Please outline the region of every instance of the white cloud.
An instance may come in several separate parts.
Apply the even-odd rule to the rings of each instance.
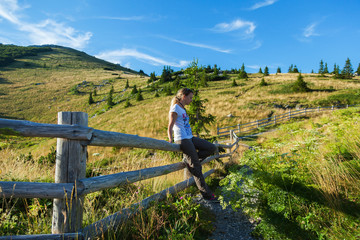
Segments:
[[[266,1],[259,2],[255,4],[251,7],[248,9],[253,10],[254,10],[264,7],[271,5],[278,1],[279,0],[264,0]]]
[[[303,32],[303,36],[307,38],[311,37],[312,36],[320,36],[318,35],[320,34],[316,33],[316,29],[315,28],[317,27],[318,23],[314,22],[316,23],[309,24],[311,25],[306,26]]]
[[[248,21],[244,21],[240,19],[238,19],[228,23],[220,23],[214,26],[212,30],[216,32],[218,32],[222,33],[236,31],[242,29],[244,29],[244,34],[248,35],[246,36],[251,36],[256,28],[256,26],[254,22]]]
[[[208,49],[219,52],[226,53],[231,53],[232,51],[233,50],[226,49],[222,49],[217,47],[204,44],[198,43],[193,43],[179,40],[171,38],[159,36],[162,38],[175,42],[186,45],[196,47]]]
[[[173,62],[169,61],[159,58],[151,56],[147,54],[143,53],[140,52],[135,49],[130,49],[124,48],[120,50],[109,51],[100,53],[101,54],[96,55],[96,57],[115,63],[120,63],[126,59],[129,58],[134,58],[138,60],[149,64],[155,66],[166,66],[179,67],[183,67],[187,66],[190,62],[189,61],[181,60],[178,62]]]
[[[92,36],[92,32],[81,33],[73,28],[65,25],[66,24],[55,22],[54,20],[48,19],[36,24],[27,22],[21,20],[21,16],[18,12],[24,9],[19,6],[17,0],[0,0],[0,17],[4,18],[16,26],[21,32],[26,33],[32,44],[54,44],[63,45],[76,48],[83,48],[88,42]]]

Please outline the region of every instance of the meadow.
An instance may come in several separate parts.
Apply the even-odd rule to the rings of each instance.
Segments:
[[[263,220],[255,233],[266,238],[297,239],[291,232],[291,227],[304,230],[303,235],[315,239],[336,239],[349,236],[346,231],[358,235],[359,222],[355,219],[360,201],[358,185],[359,178],[358,157],[359,132],[354,123],[358,121],[358,111],[344,110],[313,119],[298,119],[293,123],[280,126],[280,130],[247,142],[260,149],[255,153],[241,149],[232,161],[233,168],[223,170],[207,181],[215,188],[219,181],[226,186],[226,179],[243,179],[243,175],[237,176],[240,166],[249,165],[255,170],[253,191],[261,194],[260,203],[255,207],[244,198],[245,203],[233,201],[228,204],[247,209],[249,216]],[[166,140],[167,116],[171,98],[163,90],[172,85],[172,81],[161,84],[154,91],[146,76],[142,76],[73,50],[55,47],[54,51],[20,59],[8,66],[0,69],[0,118],[22,119],[44,123],[57,123],[57,111],[83,111],[89,114],[89,126],[100,130],[113,131]],[[288,90],[299,74],[289,73],[271,74],[267,77],[260,74],[248,74],[248,79],[240,79],[237,74],[229,73],[226,79],[208,82],[208,87],[200,87],[200,96],[207,99],[206,112],[216,116],[215,123],[209,126],[210,133],[207,137],[216,135],[216,128],[248,122],[285,112],[292,108],[324,106],[360,103],[360,77],[348,80],[336,79],[331,75],[302,74],[311,91],[302,93],[292,92]],[[192,188],[177,196],[171,197],[164,203],[155,204],[151,209],[118,229],[117,233],[110,233],[103,238],[115,240],[119,233],[131,240],[141,231],[139,239],[161,239],[189,237],[189,239],[200,239],[211,233],[212,227],[208,220],[214,218],[211,213],[191,201],[191,194],[196,194],[196,189]],[[0,181],[30,181],[53,182],[56,139],[12,137],[0,134]],[[180,154],[141,149],[88,147],[87,177],[163,165],[180,161]],[[85,199],[84,226],[182,180],[183,171],[123,187],[91,194]],[[51,232],[51,211],[52,201],[44,200],[2,199],[0,231],[1,235],[14,234],[34,234]],[[303,205],[297,204],[303,198],[287,190],[298,187],[317,194],[316,199],[305,199]],[[275,222],[285,218],[289,222],[289,233],[280,233]],[[141,89],[144,101],[137,101],[131,91],[134,85]],[[106,99],[112,86],[115,105],[111,108],[107,107]],[[341,210],[345,203],[353,203],[355,211]],[[94,104],[88,104],[89,95],[95,88]],[[280,218],[270,218],[266,209]],[[262,79],[266,80],[267,86],[259,86]],[[131,107],[125,107],[126,99],[130,102]],[[346,225],[347,231],[339,230]],[[232,86],[235,79],[237,86]],[[320,222],[321,216],[326,221]],[[325,144],[317,144],[320,140]],[[125,88],[127,81],[130,86]],[[278,194],[279,199],[273,199]]]

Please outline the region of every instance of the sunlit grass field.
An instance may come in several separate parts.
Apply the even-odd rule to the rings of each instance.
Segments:
[[[162,83],[158,89],[159,97],[155,97],[155,91],[151,90],[148,78],[113,66],[76,51],[60,48],[54,52],[43,53],[35,57],[20,59],[12,65],[0,69],[0,117],[5,118],[26,120],[44,123],[56,123],[58,111],[81,111],[89,114],[89,127],[102,130],[118,132],[166,140],[169,106],[172,96],[167,96],[162,90],[173,83]],[[228,74],[227,79],[208,82],[208,87],[200,87],[200,97],[206,100],[206,112],[215,116],[215,121],[209,128],[210,132],[208,136],[215,136],[217,128],[241,123],[245,123],[287,112],[289,108],[325,106],[360,103],[360,78],[356,77],[350,80],[334,79],[332,75],[302,74],[311,91],[303,93],[294,93],[288,91],[292,83],[298,78],[299,74],[281,73],[264,77],[260,74],[249,74],[248,79],[239,79],[237,74]],[[54,182],[54,149],[56,145],[56,139],[11,137],[0,135],[0,180],[5,181],[31,181]],[[180,154],[134,148],[88,147],[87,177],[164,165],[181,161]],[[133,186],[129,186],[128,194],[124,194],[123,189],[110,190],[90,195],[86,200],[88,205],[85,211],[97,216],[84,215],[86,223],[101,219],[104,215],[112,213],[102,198],[108,199],[112,193],[119,198],[119,203],[114,198],[108,201],[117,207],[124,207],[145,197],[175,184],[183,179],[183,171],[145,181]],[[35,211],[22,215],[23,220],[32,219],[28,225],[24,224],[24,229],[13,226],[15,222],[8,219],[14,212],[5,212],[17,204],[26,209],[20,200],[3,201],[3,213],[0,218],[7,221],[8,226],[4,228],[10,233],[48,233],[51,220],[50,201],[40,202],[32,201],[30,205]],[[324,161],[329,149],[319,147],[314,155],[321,156],[310,172],[312,180],[332,196],[338,192],[336,181],[346,184],[354,179],[344,179],[342,173],[329,177],[335,171],[333,162]],[[281,152],[291,152],[297,144],[302,144],[302,136],[294,135],[295,139],[289,137],[288,142],[281,146]],[[141,89],[144,101],[137,101],[131,92],[134,85]],[[112,86],[114,90],[113,96],[115,105],[108,109],[106,100]],[[232,159],[235,163],[239,163],[244,149],[240,149],[237,156]],[[97,92],[93,96],[95,104],[88,104],[89,93],[94,93],[94,88]],[[279,134],[286,136],[284,132],[279,131],[269,138],[277,139]],[[40,216],[35,214],[44,214],[42,223],[34,221]],[[337,141],[333,134],[328,134],[328,141]],[[359,137],[352,131],[354,142],[358,142]],[[311,129],[313,123],[308,123],[301,127]],[[268,86],[259,86],[263,77]],[[126,99],[129,99],[131,106],[125,108]],[[265,138],[260,138],[257,143],[266,142]],[[154,210],[156,217],[164,217]],[[204,166],[204,171],[214,166]],[[143,195],[135,194],[141,189]],[[192,204],[181,202],[191,208]],[[127,81],[131,87],[125,89]],[[313,171],[319,168],[325,171]],[[232,85],[234,79],[237,86]],[[329,127],[325,131],[333,131]],[[217,162],[214,167],[220,167]],[[31,228],[36,230],[23,230]]]

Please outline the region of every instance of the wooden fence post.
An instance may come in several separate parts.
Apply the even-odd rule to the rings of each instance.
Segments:
[[[81,179],[86,177],[86,167],[87,147],[80,144],[80,140],[73,140],[58,138],[57,141],[56,162],[55,173],[55,183],[75,183],[75,187],[72,192],[70,197],[66,199],[54,199],[53,215],[52,222],[52,233],[54,234],[76,232],[82,227],[83,209],[83,197],[79,198],[77,195],[77,179]],[[75,124],[88,127],[88,117],[87,113],[81,112],[58,112],[58,124],[67,124],[71,125]]]
[[[274,117],[274,125],[276,125],[276,114]]]
[[[242,125],[238,124],[238,129],[239,135],[241,132],[241,126]]]

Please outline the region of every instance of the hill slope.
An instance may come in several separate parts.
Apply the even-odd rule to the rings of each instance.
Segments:
[[[173,82],[159,83],[159,81],[148,83],[148,77],[141,76],[130,70],[114,64],[109,63],[73,49],[55,46],[46,46],[51,47],[52,51],[39,53],[35,56],[24,57],[5,67],[0,68],[0,117],[4,118],[23,119],[47,123],[56,123],[58,111],[83,111],[89,114],[89,126],[99,129],[135,134],[162,139],[166,138],[167,115],[168,107],[171,97],[166,94],[164,88],[173,86]],[[351,80],[334,79],[332,75],[320,76],[316,74],[302,74],[311,91],[302,93],[296,93],[289,91],[292,83],[296,81],[298,74],[271,74],[265,77],[261,74],[248,74],[248,79],[240,79],[238,74],[229,73],[226,79],[208,82],[208,86],[200,89],[201,97],[208,99],[206,112],[216,116],[216,123],[209,127],[211,134],[216,134],[216,126],[225,126],[248,122],[285,112],[290,108],[298,107],[323,106],[360,103],[359,76]],[[114,97],[115,106],[110,109],[106,107],[106,99],[112,86],[114,89]],[[144,101],[136,101],[131,89],[135,85],[142,90]],[[89,94],[94,92],[94,104],[88,105]],[[132,106],[125,109],[125,102],[128,98]],[[263,77],[266,82],[266,87],[260,84]],[[125,89],[127,81],[131,87]],[[155,97],[156,92],[161,96]],[[232,84],[236,80],[236,87]],[[227,117],[230,113],[233,117]],[[187,77],[181,76],[182,80]]]
[[[51,49],[51,51],[40,51],[33,56],[24,56],[9,64],[0,68],[0,117],[31,120],[44,122],[54,122],[56,118],[56,112],[61,111],[86,111],[83,104],[79,104],[78,99],[71,95],[71,89],[80,84],[84,85],[91,84],[105,85],[117,78],[119,79],[121,75],[125,75],[129,78],[133,78],[137,72],[105,61],[88,55],[85,53],[73,49],[56,46],[47,46],[43,49]],[[81,92],[80,96],[85,93]]]

